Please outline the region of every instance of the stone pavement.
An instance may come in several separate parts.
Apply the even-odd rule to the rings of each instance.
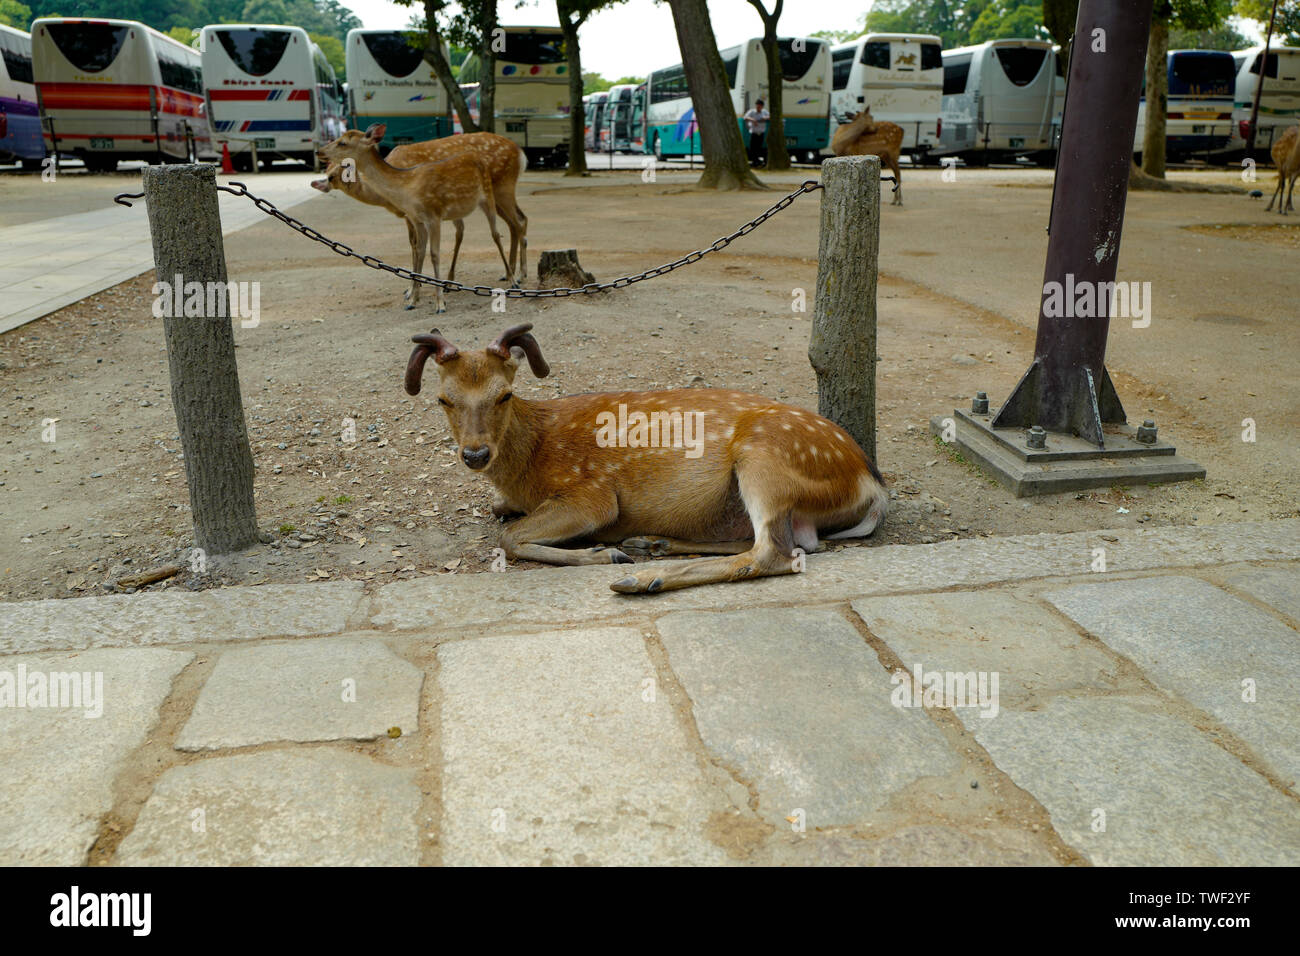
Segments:
[[[1260,523],[979,539],[923,546],[860,548],[809,557],[805,574],[642,597],[613,595],[609,567],[430,576],[367,589],[353,581],[0,604],[0,864],[727,864],[1296,865],[1300,849],[1300,519]]]
[[[0,228],[0,334],[154,268],[145,202],[140,199],[129,208],[110,202],[101,208]],[[284,210],[320,195],[308,186],[318,173],[279,173],[218,177],[219,182],[243,181],[253,193],[268,199]],[[224,235],[232,233],[268,218],[247,199],[220,192],[219,201]],[[121,192],[140,192],[140,180],[123,178]]]

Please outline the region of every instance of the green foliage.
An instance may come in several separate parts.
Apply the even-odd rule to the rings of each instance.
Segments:
[[[168,34],[176,27],[190,28],[212,23],[277,23],[302,27],[309,32],[335,37],[342,43],[348,30],[362,25],[361,20],[338,0],[28,0],[32,16],[104,17],[137,20]],[[0,20],[10,4],[16,4],[16,0],[0,0]]]
[[[31,8],[15,0],[0,0],[0,24],[9,26],[24,30],[28,29],[33,18]]]
[[[346,81],[345,70],[345,52],[343,43],[334,36],[316,33],[309,33],[309,38],[319,46],[335,72],[337,80],[341,83]]]
[[[984,8],[971,26],[968,42],[974,44],[996,39],[1017,38],[1046,38],[1047,32],[1042,25],[1043,15],[1041,0],[995,0]]]
[[[1228,23],[1216,28],[1205,30],[1190,30],[1175,26],[1170,30],[1169,41],[1169,49],[1206,49],[1228,51],[1234,51],[1251,46],[1253,41],[1239,32]]]
[[[1273,25],[1274,41],[1294,46],[1300,46],[1300,0],[1279,0],[1276,17]],[[1236,0],[1235,13],[1239,16],[1256,21],[1261,34],[1265,34],[1273,0]]]
[[[864,29],[853,35],[857,36],[865,32],[897,32],[928,33],[940,36],[946,49],[993,39],[1020,37],[1029,38],[1049,36],[1043,25],[1043,0],[968,0],[960,4],[954,0],[878,0],[865,18]]]
[[[166,31],[166,34],[172,38],[188,46],[193,46],[197,48],[198,40],[198,36],[194,28],[179,26],[175,26]]]

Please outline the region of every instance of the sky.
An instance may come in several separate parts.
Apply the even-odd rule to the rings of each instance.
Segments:
[[[671,14],[667,4],[648,0],[629,0],[621,5],[594,15],[580,31],[584,72],[597,72],[610,79],[626,76],[644,76],[651,70],[681,62]],[[869,0],[787,0],[780,24],[781,35],[807,35],[819,29],[847,29],[854,26],[871,6]],[[708,5],[719,48],[724,48],[761,35],[763,29],[758,14],[746,0],[709,0]],[[405,28],[413,9],[383,0],[341,0],[370,28]],[[536,25],[559,26],[553,0],[531,0],[515,10],[515,0],[505,0],[499,4],[500,22],[505,25]]]

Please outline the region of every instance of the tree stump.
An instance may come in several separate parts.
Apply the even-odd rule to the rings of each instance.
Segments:
[[[579,262],[576,249],[542,251],[538,264],[537,273],[540,288],[576,288],[596,282],[594,276],[583,268]]]

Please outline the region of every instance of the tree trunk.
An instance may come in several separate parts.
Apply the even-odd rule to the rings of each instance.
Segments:
[[[880,198],[880,159],[874,155],[827,159],[822,168],[823,193],[821,202],[817,284],[808,356],[818,379],[818,413],[844,428],[874,462],[876,458],[875,384],[877,319],[876,304]]]
[[[539,288],[576,288],[596,282],[594,276],[583,268],[579,262],[576,248],[565,250],[543,250],[540,256],[537,269]]]
[[[1166,170],[1166,131],[1168,80],[1167,58],[1169,35],[1169,20],[1158,11],[1152,21],[1146,63],[1146,104],[1142,170],[1151,176],[1164,179]]]
[[[440,5],[430,0],[425,0],[426,46],[422,58],[430,64],[443,87],[447,92],[465,133],[479,132],[481,128],[474,122],[465,98],[442,50],[442,40],[437,25],[436,14]]]
[[[483,11],[481,26],[483,41],[481,54],[483,67],[480,83],[480,127],[483,131],[495,132],[495,52],[492,48],[494,32],[498,25],[496,0],[483,0]]]
[[[768,171],[788,170],[792,167],[786,145],[783,112],[783,73],[780,62],[777,40],[777,19],[775,15],[770,18],[764,16],[764,35],[763,46],[766,58],[770,117],[766,143],[767,153],[767,167]]]
[[[227,276],[216,190],[215,167],[211,165],[147,166],[142,175],[158,282],[174,286],[162,323],[168,357],[172,401],[178,425],[194,526],[196,547],[210,555],[242,550],[259,542],[253,495],[253,460],[247,436],[236,363],[228,297],[225,293],[213,302],[215,314],[207,314],[209,283],[226,283]],[[175,315],[176,283],[183,288],[191,283],[202,283],[204,305],[201,315]]]
[[[583,105],[583,84],[579,38],[579,29],[585,18],[577,18],[565,0],[557,0],[557,11],[564,36],[566,59],[569,77],[570,114],[568,159],[566,176],[588,176],[585,154],[585,113]]]
[[[700,135],[705,168],[698,185],[702,188],[730,189],[745,188],[765,188],[749,167],[743,140],[728,89],[725,71],[717,46],[705,0],[668,0],[673,16],[675,28]]]

